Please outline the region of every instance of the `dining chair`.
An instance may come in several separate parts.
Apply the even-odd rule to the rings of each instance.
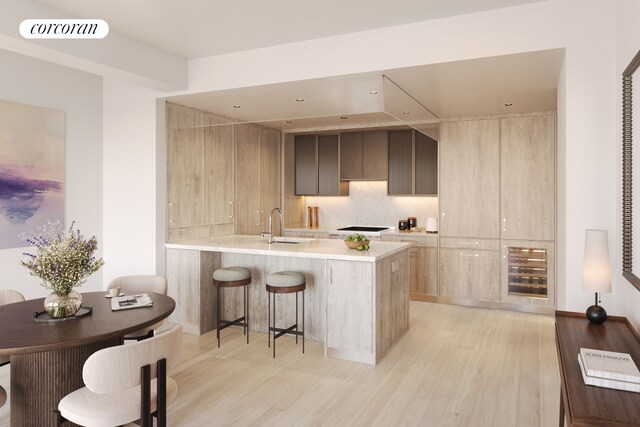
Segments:
[[[20,292],[13,290],[0,290],[0,305],[10,304],[11,303],[20,302],[25,300],[24,296]],[[6,390],[0,385],[0,408],[6,403],[7,395]],[[0,366],[7,365],[10,361],[10,356],[0,356]]]
[[[157,418],[157,426],[162,427],[167,425],[166,413],[167,405],[177,396],[178,388],[176,382],[166,374],[178,364],[183,331],[182,326],[178,325],[171,329],[145,340],[130,344],[106,348],[93,353],[84,364],[82,372],[84,387],[65,396],[59,403],[56,412],[57,426],[67,421],[84,426],[108,427],[124,425],[135,422],[145,427],[153,425],[153,417]]]
[[[168,285],[165,277],[153,275],[130,275],[114,278],[108,286],[107,290],[115,288],[119,288],[121,293],[128,295],[152,292],[164,295],[167,295],[167,291]],[[124,336],[124,340],[141,340],[149,338],[153,336],[155,330],[163,324],[163,320],[153,325],[133,332]]]

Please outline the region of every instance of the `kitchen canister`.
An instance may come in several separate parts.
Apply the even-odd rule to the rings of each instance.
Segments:
[[[400,221],[399,219],[398,228],[400,230],[408,230],[409,228],[409,224],[407,219],[401,219]]]
[[[429,233],[436,233],[438,232],[438,228],[437,219],[433,217],[429,217],[427,220],[426,227],[426,231]]]
[[[417,218],[415,217],[408,217],[409,228],[413,228],[417,227]]]

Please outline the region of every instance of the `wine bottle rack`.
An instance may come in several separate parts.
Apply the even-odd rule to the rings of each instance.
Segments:
[[[547,249],[516,247],[508,247],[508,291],[509,295],[523,296],[539,298],[547,298],[548,294],[548,270]]]

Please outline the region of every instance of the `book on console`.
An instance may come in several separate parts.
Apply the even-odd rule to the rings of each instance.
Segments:
[[[586,374],[583,364],[581,354],[578,354],[577,357],[580,368],[581,373],[585,384],[600,387],[640,393],[640,384],[636,383],[609,379],[597,377],[592,377]]]
[[[588,377],[616,380],[640,384],[640,372],[629,354],[599,350],[581,348],[579,353],[585,373]]]
[[[153,305],[153,302],[148,294],[144,293],[145,294],[131,295],[127,295],[119,297],[115,297],[111,298],[111,307],[112,311],[116,311],[144,307],[148,307]]]

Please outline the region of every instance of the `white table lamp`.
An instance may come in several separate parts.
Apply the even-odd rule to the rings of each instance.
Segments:
[[[602,323],[606,320],[607,314],[603,307],[598,306],[598,293],[606,293],[611,292],[611,273],[608,246],[608,235],[606,230],[593,230],[587,229],[585,233],[585,243],[582,288],[595,293],[595,305],[589,307],[586,312],[587,318],[593,323]]]

